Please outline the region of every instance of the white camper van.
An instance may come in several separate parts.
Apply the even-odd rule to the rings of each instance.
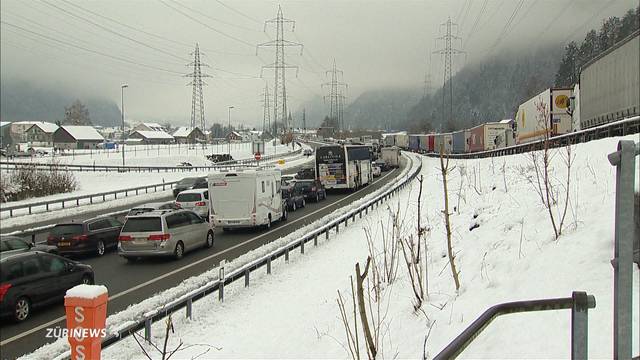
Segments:
[[[241,170],[223,171],[208,174],[208,181],[210,204],[210,223],[217,227],[222,227],[225,231],[234,228],[242,228],[263,226],[270,228],[273,221],[286,220],[287,216],[281,193],[281,172],[277,170],[251,169],[239,169]]]
[[[398,168],[400,164],[400,150],[397,146],[393,146],[391,147],[385,147],[381,149],[381,157],[384,162],[391,167],[396,168]]]

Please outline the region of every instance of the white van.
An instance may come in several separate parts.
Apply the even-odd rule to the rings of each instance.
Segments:
[[[209,173],[208,182],[210,203],[210,223],[217,227],[222,227],[225,231],[234,228],[240,228],[264,226],[270,229],[272,222],[287,219],[287,211],[282,198],[281,189],[281,172],[277,170],[251,169],[241,169]]]

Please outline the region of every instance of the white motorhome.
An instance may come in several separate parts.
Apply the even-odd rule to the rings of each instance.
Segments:
[[[391,167],[398,168],[400,164],[400,150],[398,147],[394,146],[392,147],[385,147],[381,149],[381,157],[384,162]]]
[[[264,226],[269,228],[273,222],[287,219],[287,212],[283,202],[281,191],[281,172],[276,170],[259,169],[243,169],[217,172],[208,174],[208,183],[210,202],[210,223],[217,227],[221,227],[225,230],[236,228],[242,228]]]

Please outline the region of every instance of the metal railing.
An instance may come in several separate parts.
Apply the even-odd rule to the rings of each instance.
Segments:
[[[422,167],[421,163],[413,170],[413,160],[410,156],[406,158],[409,159],[408,170],[396,178],[396,183],[392,185],[361,205],[301,236],[257,259],[245,264],[225,275],[223,266],[221,276],[216,280],[187,293],[161,307],[148,312],[140,319],[134,320],[132,324],[118,329],[110,333],[102,340],[102,347],[105,348],[129,336],[134,332],[144,329],[144,337],[148,342],[151,338],[151,325],[178,310],[185,308],[187,317],[191,318],[193,311],[193,302],[204,297],[209,294],[218,292],[218,298],[223,302],[224,296],[224,287],[243,278],[245,287],[249,286],[251,273],[265,267],[267,274],[271,274],[272,262],[283,257],[287,262],[292,251],[298,249],[304,255],[306,244],[313,242],[314,246],[318,246],[318,239],[323,236],[328,240],[330,231],[339,233],[341,225],[347,227],[350,221],[355,222],[356,216],[360,218],[403,190],[415,177],[420,172]],[[59,355],[69,357],[69,351]]]
[[[549,146],[552,148],[566,146],[614,136],[621,136],[638,133],[640,132],[640,116],[634,117],[578,131],[553,137],[549,139]],[[470,159],[492,157],[524,153],[544,149],[544,141],[540,140],[533,142],[527,143],[496,149],[470,153],[453,153],[447,154],[447,157],[454,159]],[[439,157],[439,153],[427,153],[422,154],[429,157]]]
[[[252,158],[233,160],[226,161],[204,166],[132,166],[110,165],[90,165],[68,164],[25,162],[12,162],[4,161],[0,162],[0,169],[5,170],[16,170],[25,167],[32,167],[39,170],[48,170],[88,172],[163,172],[190,171],[204,171],[226,169],[233,169],[246,166],[256,166],[263,162],[278,159],[282,159],[301,154],[302,148],[288,153],[264,156],[258,161]]]
[[[618,142],[618,151],[608,155],[609,162],[616,167],[615,229],[614,258],[611,262],[614,269],[614,321],[613,325],[614,353],[614,359],[630,359],[632,351],[633,285],[634,246],[636,257],[640,257],[640,232],[634,214],[634,185],[636,181],[635,158],[640,155],[640,143],[636,143],[632,140],[624,140]],[[640,267],[640,259],[635,260]]]
[[[588,349],[588,309],[595,307],[595,297],[584,292],[578,292],[574,291],[571,297],[550,299],[520,301],[504,303],[493,306],[487,310],[469,326],[437,355],[433,359],[438,360],[452,359],[458,356],[493,320],[499,316],[514,313],[568,309],[572,309],[571,326],[571,349],[572,359],[587,359]]]

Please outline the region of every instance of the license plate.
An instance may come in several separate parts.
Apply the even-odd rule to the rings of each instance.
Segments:
[[[228,220],[227,223],[230,224],[238,224],[241,222],[238,220]]]
[[[147,240],[144,238],[134,238],[133,243],[136,245],[141,245],[146,244]]]
[[[70,242],[58,242],[58,246],[70,246]]]

